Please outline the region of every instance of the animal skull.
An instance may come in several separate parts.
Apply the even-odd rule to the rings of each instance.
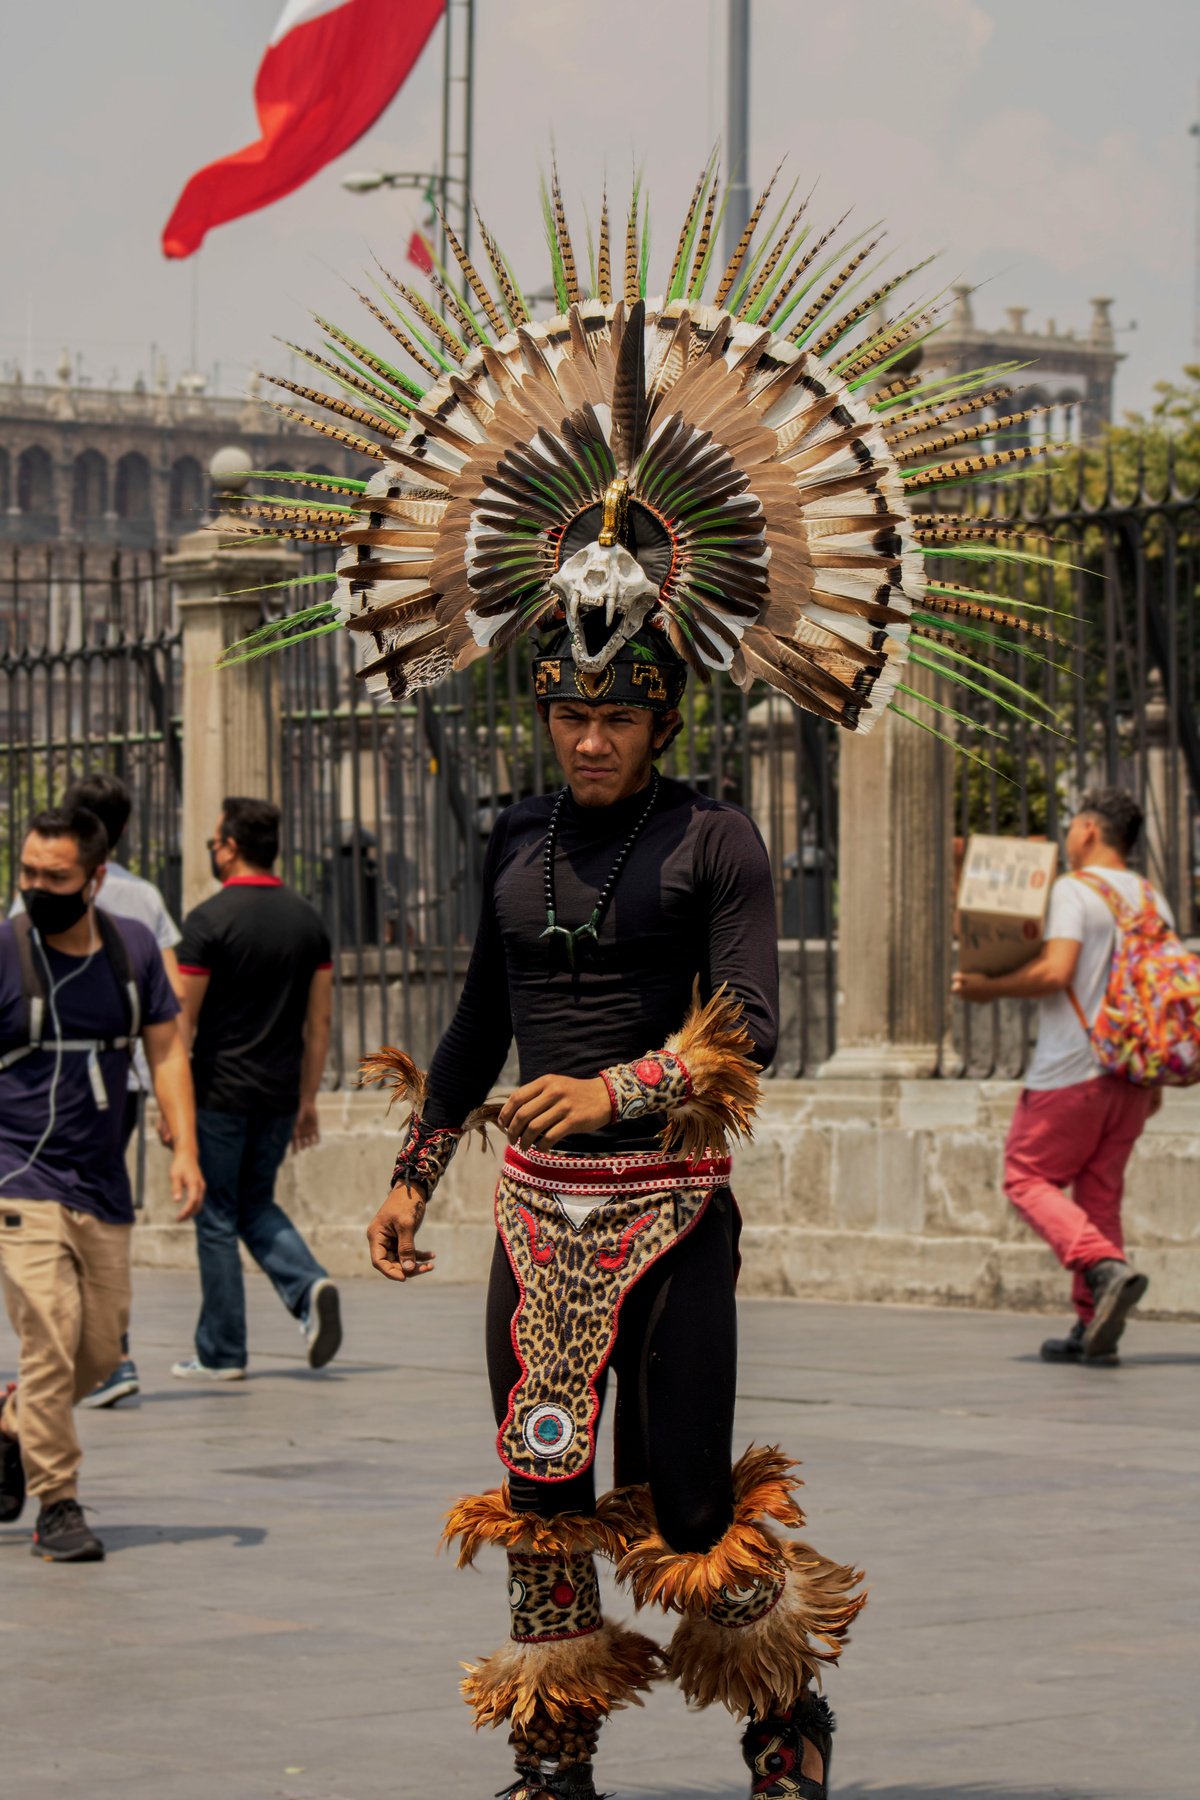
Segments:
[[[606,668],[621,646],[640,630],[659,599],[659,587],[647,577],[638,560],[620,543],[604,546],[596,540],[571,556],[550,580],[550,587],[564,603],[574,662],[579,668],[593,672]],[[598,616],[602,608],[607,634],[601,641]]]

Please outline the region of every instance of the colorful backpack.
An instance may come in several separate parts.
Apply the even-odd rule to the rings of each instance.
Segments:
[[[1088,871],[1073,875],[1105,900],[1114,916],[1118,930],[1106,991],[1095,1021],[1090,1027],[1073,990],[1068,990],[1069,999],[1090,1040],[1103,1072],[1145,1087],[1186,1086],[1200,1082],[1200,958],[1189,952],[1159,914],[1151,884],[1142,880],[1142,906],[1136,911],[1102,878]]]

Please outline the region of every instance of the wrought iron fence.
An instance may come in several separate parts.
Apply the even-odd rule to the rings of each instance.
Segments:
[[[1081,457],[1070,474],[1021,484],[1019,506],[1002,514],[995,495],[982,494],[976,506],[983,517],[1020,526],[1024,546],[1054,555],[1054,565],[1012,566],[992,585],[1045,611],[1028,613],[1049,636],[1006,654],[1003,671],[1036,691],[1055,714],[1055,730],[1041,708],[1025,718],[980,700],[969,708],[977,723],[1002,734],[982,744],[990,767],[958,758],[953,842],[956,859],[971,831],[1043,835],[1062,843],[1073,806],[1088,787],[1119,785],[1135,793],[1147,818],[1137,863],[1166,897],[1185,936],[1196,932],[1200,919],[1198,816],[1200,799],[1200,497],[1179,487],[1171,458],[1153,478],[1142,461],[1120,472],[1108,458]],[[960,1005],[949,1008],[941,1069],[948,1074],[1018,1076],[1032,1044],[1036,1008],[1006,1003],[983,1011]],[[949,982],[952,932],[944,930],[945,972]],[[956,571],[964,587],[978,586],[968,566]]]
[[[177,915],[181,904],[180,817],[182,758],[179,712],[180,643],[155,557],[113,562],[107,577],[91,574],[81,552],[77,560],[51,554],[35,560],[15,555],[0,572],[0,904],[6,904],[14,891],[19,847],[30,815],[58,801],[71,778],[102,769],[127,781],[135,806],[121,850],[122,861],[160,886],[169,907]]]
[[[330,1080],[351,1082],[359,1054],[384,1040],[427,1058],[452,1012],[475,930],[483,849],[496,812],[514,798],[555,787],[558,776],[528,694],[522,657],[476,670],[408,707],[374,707],[353,677],[351,645],[341,636],[313,639],[277,659],[270,692],[277,763],[271,775],[285,812],[284,876],[320,908],[336,945],[337,1012]],[[959,707],[992,736],[972,742],[988,764],[950,754],[942,878],[927,922],[941,947],[947,992],[953,959],[954,857],[972,830],[1061,834],[1074,799],[1089,784],[1119,782],[1139,794],[1148,816],[1145,862],[1187,934],[1197,929],[1200,657],[1196,603],[1200,561],[1200,503],[1167,477],[1157,489],[1137,470],[1128,488],[1096,462],[1080,464],[1075,486],[1025,483],[1015,518],[1029,546],[1055,551],[1056,566],[1013,567],[1001,590],[1047,610],[1029,614],[1050,634],[1006,651],[1005,672],[1035,690],[1056,715],[1010,715],[977,694]],[[155,558],[116,560],[102,581],[60,554],[43,565],[20,560],[0,571],[0,898],[12,892],[19,839],[29,813],[57,798],[70,776],[99,766],[122,774],[135,796],[125,860],[159,884],[174,910],[180,908],[181,642]],[[664,769],[748,810],[766,839],[775,873],[784,976],[779,1075],[811,1074],[834,1050],[838,881],[838,733],[759,690],[749,697],[721,679],[707,689],[690,684],[684,730],[665,758]],[[1019,1075],[1033,1023],[1028,1006],[974,1012],[947,1003],[942,1073]],[[973,506],[1000,523],[996,494],[980,489]],[[959,564],[952,579],[976,588],[973,567]]]
[[[340,636],[314,640],[280,659],[281,749],[280,788],[288,826],[284,875],[322,909],[335,944],[335,1079],[347,1079],[362,1051],[381,1041],[398,1040],[420,1058],[430,1056],[455,1003],[477,923],[483,850],[496,813],[512,800],[557,787],[559,779],[543,728],[527,698],[526,661],[515,652],[500,666],[486,665],[406,707],[379,709],[364,698],[353,676],[353,647]],[[785,978],[785,1031],[779,1066],[798,1071],[826,1058],[833,1045],[835,784],[830,728],[773,702],[751,703],[726,681],[688,699],[684,730],[663,759],[663,770],[752,811],[774,853]]]

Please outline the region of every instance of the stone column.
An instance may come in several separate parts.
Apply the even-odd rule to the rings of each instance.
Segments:
[[[220,547],[229,521],[220,517],[182,539],[177,551],[164,558],[183,633],[183,906],[185,912],[214,891],[205,842],[218,818],[223,797],[232,793],[278,798],[278,685],[270,657],[220,670],[217,662],[228,647],[257,627],[261,620],[260,596],[238,591],[288,579],[300,573],[300,556],[277,545]]]
[[[927,1077],[936,1071],[944,1021],[947,960],[951,784],[948,748],[904,719],[886,714],[866,736],[844,733],[839,738],[838,1002],[837,1050],[819,1074],[831,1077]],[[927,690],[932,676],[913,668],[906,674],[910,686]],[[904,707],[921,717],[917,703],[905,700]]]
[[[1144,712],[1147,748],[1145,798],[1146,874],[1170,902],[1180,932],[1189,935],[1192,929],[1191,870],[1188,839],[1189,835],[1188,777],[1185,759],[1179,747],[1172,748],[1170,712],[1161,674],[1156,668],[1149,676]]]

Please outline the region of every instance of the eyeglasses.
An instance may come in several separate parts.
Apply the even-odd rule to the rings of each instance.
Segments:
[[[226,836],[220,836],[218,837],[211,837],[205,841],[205,849],[211,853],[217,847],[230,841]]]

